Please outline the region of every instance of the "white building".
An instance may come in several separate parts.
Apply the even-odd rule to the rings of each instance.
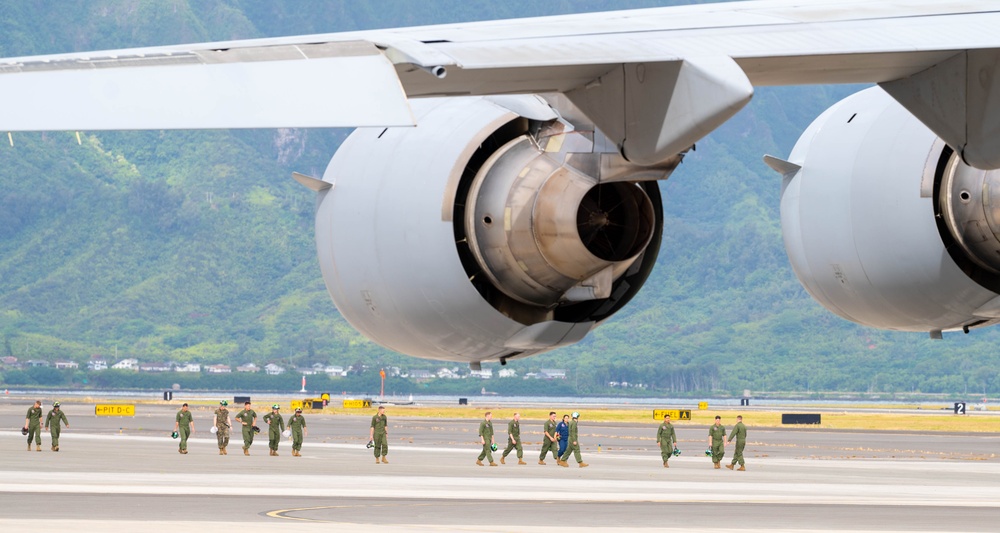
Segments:
[[[261,369],[253,363],[249,363],[246,365],[237,366],[236,371],[238,372],[251,373],[256,373]]]
[[[201,365],[198,363],[187,363],[182,365],[177,365],[175,369],[176,372],[187,372],[196,373],[201,372]]]
[[[543,379],[566,379],[566,371],[563,369],[540,369],[540,377]]]
[[[268,363],[264,368],[265,373],[268,375],[279,375],[284,373],[285,369],[278,365],[272,363]]]
[[[79,364],[75,362],[71,361],[55,361],[55,369],[79,369]]]
[[[97,371],[106,370],[108,366],[106,361],[102,359],[96,359],[88,362],[87,366],[89,370],[93,371]]]
[[[210,365],[206,366],[206,372],[216,374],[228,373],[232,372],[230,365],[216,364],[218,365]]]
[[[471,377],[483,379],[491,379],[493,376],[493,368],[483,368],[480,370],[471,370],[469,375]]]
[[[499,370],[498,375],[499,378],[512,378],[517,376],[517,370],[504,368]]]
[[[327,374],[331,376],[346,376],[346,373],[343,367],[339,366],[328,365],[322,370]]]
[[[436,374],[438,378],[447,379],[455,379],[460,376],[454,371],[450,369],[446,368],[440,368]]]
[[[128,359],[124,359],[118,362],[111,366],[112,369],[129,370],[137,370],[139,365],[137,359],[130,358]]]

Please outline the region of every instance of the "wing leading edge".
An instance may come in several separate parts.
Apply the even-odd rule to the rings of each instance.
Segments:
[[[594,120],[605,130],[628,129],[631,92],[626,79],[622,90],[607,88],[622,71],[669,71],[683,65],[715,65],[701,75],[697,94],[722,99],[688,121],[698,136],[708,132],[744,105],[750,85],[866,82],[895,84],[897,98],[976,166],[995,169],[1000,161],[982,154],[1000,153],[982,132],[1000,121],[1000,93],[992,83],[960,95],[941,111],[940,98],[926,93],[951,89],[939,80],[956,70],[934,67],[969,51],[977,51],[976,71],[966,71],[963,80],[993,80],[1000,46],[1000,5],[985,0],[888,2],[855,0],[809,3],[787,0],[766,0],[629,11],[205,44],[0,60],[0,94],[9,107],[0,116],[0,130],[61,130],[372,126],[413,125],[407,97],[558,92],[574,94],[605,84],[600,98],[606,117]],[[638,161],[659,157],[688,139],[657,140],[651,147],[633,149]],[[655,130],[668,121],[669,101],[651,122],[632,130],[676,138],[675,132]],[[695,101],[673,81],[646,89],[651,94],[688,95],[687,102],[674,102],[674,110]],[[705,92],[714,79],[722,87]],[[611,138],[625,145],[624,133]],[[970,127],[970,116],[984,122]]]

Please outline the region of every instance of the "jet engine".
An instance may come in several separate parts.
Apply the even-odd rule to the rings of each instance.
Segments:
[[[413,101],[417,128],[357,129],[335,154],[323,178],[309,185],[319,192],[316,219],[317,249],[325,283],[340,312],[357,330],[389,349],[419,357],[470,362],[511,359],[574,343],[624,306],[643,284],[655,262],[662,234],[662,207],[656,179],[665,178],[680,160],[679,156],[654,168],[632,166],[598,130],[578,128],[563,118],[539,96],[459,97]]]
[[[781,203],[781,221],[786,249],[794,271],[807,291],[827,309],[854,322],[884,329],[927,332],[939,339],[943,330],[964,330],[997,322],[1000,311],[1000,172],[979,170],[966,165],[957,154],[880,88],[872,88],[848,97],[823,113],[800,137],[787,163],[770,158],[769,164],[784,175]]]

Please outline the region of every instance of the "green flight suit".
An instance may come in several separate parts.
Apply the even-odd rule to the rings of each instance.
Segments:
[[[540,452],[539,460],[543,462],[547,454],[551,450],[553,457],[557,460],[559,460],[558,451],[558,437],[554,441],[549,438],[551,437],[556,437],[557,422],[550,420],[546,420],[543,432],[541,454]]]
[[[583,463],[582,459],[578,436],[578,420],[572,419],[569,425],[569,437],[567,443],[567,447],[560,459],[561,461],[566,462],[570,455],[574,453],[577,463]]]
[[[385,414],[379,415],[377,414],[372,417],[371,427],[373,430],[372,435],[372,439],[374,443],[374,454],[376,458],[380,457],[385,457],[387,454],[387,418]]]
[[[59,445],[60,425],[61,420],[68,428],[68,421],[65,414],[58,408],[53,408],[47,415],[45,421],[45,429],[50,429],[51,443],[52,449],[57,449]]]
[[[709,435],[712,439],[711,450],[713,463],[720,463],[724,455],[724,444],[726,435],[725,431],[725,427],[721,424],[717,426],[713,424],[709,429]]]
[[[291,431],[292,441],[292,449],[296,451],[300,451],[303,440],[303,430],[306,426],[306,422],[304,418],[301,414],[296,413],[296,414],[290,417],[288,422],[288,426]]]
[[[523,449],[520,436],[519,425],[519,421],[512,419],[508,424],[508,441],[507,446],[502,455],[504,458],[508,456],[511,451],[516,449],[517,458],[521,460],[523,456]]]
[[[479,462],[480,461],[487,457],[490,463],[494,463],[491,446],[494,433],[492,422],[488,420],[483,420],[480,425],[478,434],[484,442],[482,451],[478,458]]]
[[[273,451],[277,451],[281,436],[281,432],[284,430],[285,426],[283,417],[278,413],[272,411],[264,415],[263,419],[269,426],[268,434],[269,438],[269,448]]]
[[[740,420],[734,427],[728,440],[730,443],[735,437],[736,441],[736,446],[731,464],[734,465],[738,462],[741,466],[745,466],[743,454],[746,441],[746,427]]]
[[[34,439],[36,446],[41,446],[41,439],[40,435],[41,431],[41,419],[43,412],[41,407],[32,407],[27,410],[26,418],[28,421],[28,425],[27,425],[29,432],[27,436],[27,442],[29,446]]]
[[[221,407],[215,411],[215,425],[217,429],[216,435],[219,449],[227,448],[230,438],[230,429],[229,412],[225,407]]]
[[[664,463],[667,463],[675,449],[677,440],[675,430],[670,422],[665,421],[659,426],[656,438],[661,450],[661,456]]]
[[[193,422],[193,414],[189,411],[181,410],[177,412],[175,419],[178,425],[178,431],[180,439],[179,448],[181,450],[187,450],[187,441],[191,432],[191,425]]]
[[[254,437],[254,433],[252,428],[255,422],[257,415],[255,411],[251,409],[245,409],[238,413],[235,418],[243,423],[242,430],[243,442],[244,440],[243,449],[248,450],[252,444]]]

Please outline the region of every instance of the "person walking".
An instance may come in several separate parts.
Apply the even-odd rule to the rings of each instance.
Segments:
[[[746,441],[746,428],[742,421],[742,416],[738,415],[736,424],[732,430],[727,442],[732,442],[735,437],[736,441],[736,446],[731,464],[727,465],[728,469],[732,470],[738,461],[740,467],[736,470],[741,471],[745,471],[745,463],[743,453]]]
[[[561,422],[558,425],[556,429],[558,436],[558,454],[557,459],[561,457],[567,447],[569,436],[569,431],[570,415],[564,415]]]
[[[660,447],[664,468],[669,468],[668,462],[676,447],[677,440],[675,430],[671,423],[671,418],[669,414],[665,414],[663,422],[659,427],[657,433],[657,443]]]
[[[229,416],[229,412],[227,408],[228,404],[228,400],[222,400],[219,407],[215,412],[214,426],[216,427],[216,436],[220,455],[227,455],[227,449],[230,437],[231,427],[231,421]]]
[[[379,406],[375,415],[373,415],[370,428],[370,440],[374,445],[375,464],[379,464],[381,455],[381,463],[388,463],[386,458],[387,452],[387,419],[384,406]]]
[[[194,431],[193,414],[189,410],[189,404],[183,403],[181,408],[175,416],[175,426],[173,431],[178,433],[180,438],[179,449],[179,454],[187,454],[187,441],[189,437]]]
[[[281,433],[285,428],[284,418],[279,413],[280,406],[273,403],[271,412],[266,414],[263,418],[264,422],[268,424],[269,450],[271,456],[279,456],[277,452],[281,437]]]
[[[243,449],[244,455],[249,456],[249,450],[254,438],[254,428],[256,425],[257,414],[251,407],[251,402],[247,401],[244,404],[244,409],[234,417],[242,424]]]
[[[59,452],[60,421],[65,424],[65,426],[68,430],[69,426],[67,417],[60,409],[60,403],[57,401],[53,403],[53,408],[47,414],[45,421],[45,429],[50,431],[51,443],[51,450],[55,452]]]
[[[36,451],[41,452],[41,436],[40,438],[42,417],[43,411],[41,407],[42,403],[40,400],[36,400],[33,407],[30,407],[27,411],[24,427],[27,431],[27,450],[32,451],[32,440],[34,440],[36,445]]]
[[[587,463],[583,462],[580,449],[578,433],[578,422],[580,415],[577,411],[572,414],[572,419],[569,425],[569,431],[568,444],[566,449],[560,457],[558,464],[564,467],[568,467],[567,459],[569,458],[571,453],[574,454],[579,467],[581,468],[589,466]]]
[[[538,464],[545,465],[544,459],[550,450],[558,463],[560,455],[557,452],[558,444],[558,440],[556,432],[557,425],[555,412],[549,412],[549,419],[544,423],[542,446]]]
[[[520,436],[519,423],[520,417],[519,413],[514,413],[512,420],[508,424],[508,443],[506,448],[501,457],[501,464],[505,464],[505,458],[512,450],[516,450],[519,465],[523,465],[528,464],[523,461],[523,449]]]
[[[714,425],[710,426],[709,431],[708,444],[711,450],[711,455],[713,463],[715,469],[719,469],[721,460],[724,456],[725,435],[725,428],[721,423],[721,416],[716,416]]]
[[[302,408],[296,408],[293,416],[289,418],[288,427],[291,431],[292,443],[292,455],[296,457],[302,457],[300,452],[303,440],[303,434],[307,435],[308,429],[307,431],[306,422],[302,414]]]
[[[492,447],[495,443],[494,438],[494,432],[491,420],[492,418],[492,413],[488,411],[484,414],[484,419],[480,424],[478,433],[482,446],[482,451],[475,463],[480,466],[484,466],[483,459],[488,458],[490,466],[498,466],[494,461],[492,455]]]

